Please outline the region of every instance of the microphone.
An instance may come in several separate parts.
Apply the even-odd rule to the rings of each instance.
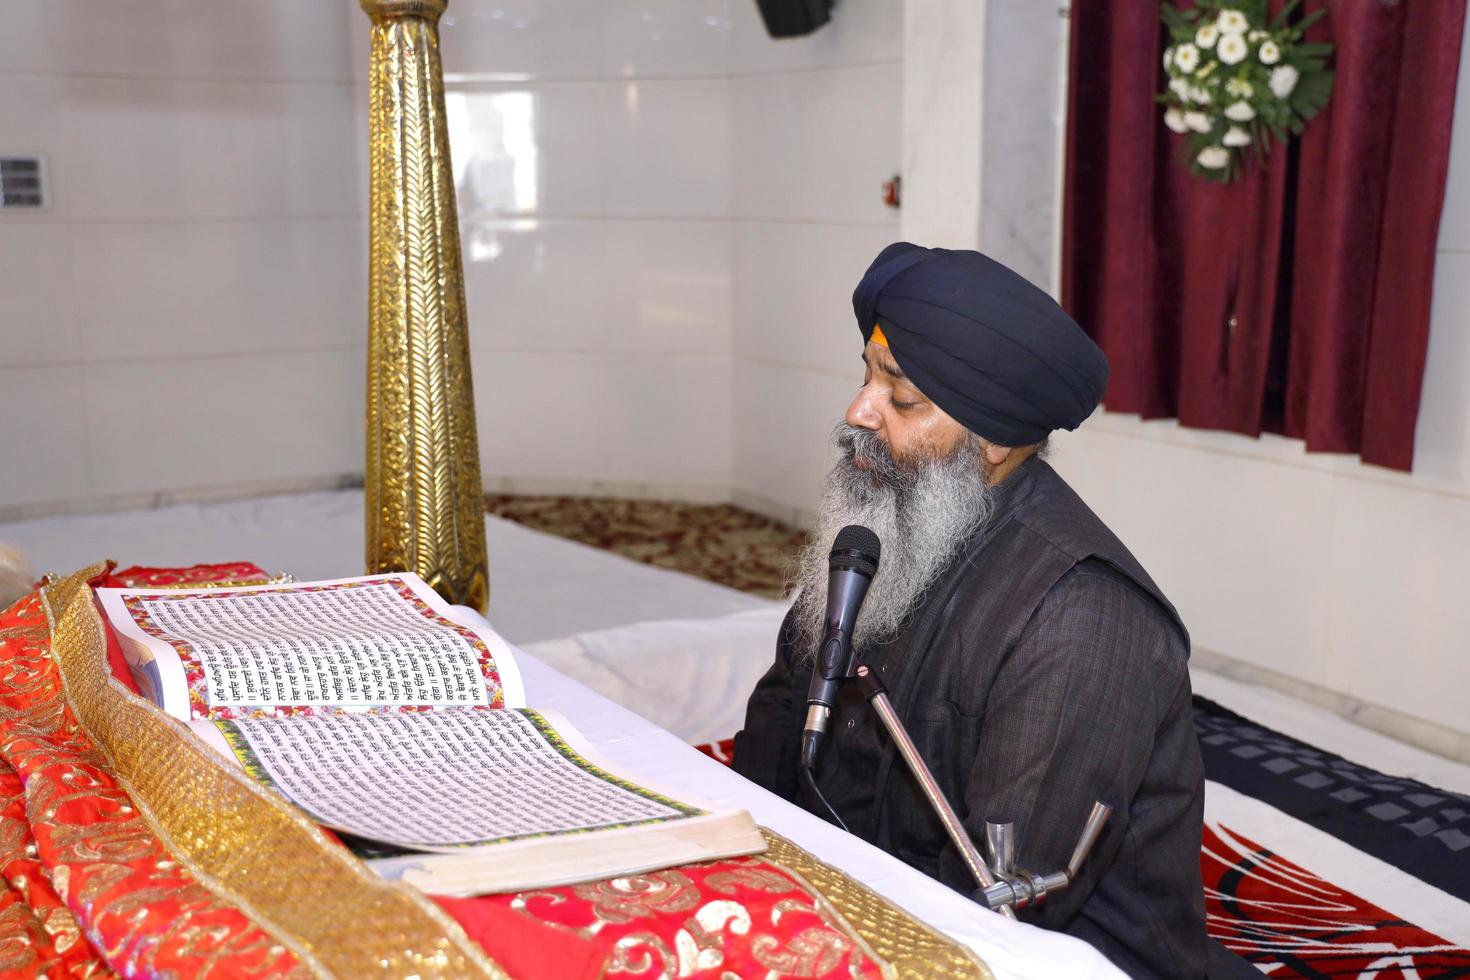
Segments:
[[[818,650],[808,695],[808,709],[802,740],[801,766],[809,770],[814,766],[840,682],[852,674],[852,635],[860,609],[877,568],[881,551],[880,541],[874,531],[859,525],[848,525],[837,534],[829,558],[829,581],[824,632]]]

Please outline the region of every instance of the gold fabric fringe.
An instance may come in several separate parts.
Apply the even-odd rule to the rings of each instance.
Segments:
[[[154,832],[191,873],[293,951],[306,967],[323,976],[507,977],[450,917],[411,887],[382,880],[288,804],[234,768],[220,765],[214,752],[180,724],[112,679],[107,665],[105,628],[87,582],[106,570],[101,563],[48,585],[41,591],[51,629],[51,648],[64,684],[68,705]]]
[[[922,980],[996,980],[988,966],[968,948],[944,936],[840,870],[817,859],[806,850],[765,828],[761,829],[770,849],[759,857],[800,880],[811,894],[828,903],[889,974],[899,978]],[[977,914],[989,914],[977,907]]]
[[[51,648],[65,687],[67,703],[155,833],[196,878],[293,951],[309,970],[327,976],[507,977],[450,917],[411,887],[383,881],[287,803],[234,768],[220,764],[212,751],[187,729],[113,680],[107,664],[105,628],[87,583],[107,567],[100,564],[53,582],[41,591],[51,629]],[[831,920],[864,946],[890,977],[995,980],[987,965],[965,947],[945,937],[851,877],[769,830],[762,830],[770,849],[761,857],[795,877],[833,913]]]

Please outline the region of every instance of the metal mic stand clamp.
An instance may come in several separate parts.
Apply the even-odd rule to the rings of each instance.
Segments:
[[[1066,887],[1074,880],[1113,809],[1100,802],[1095,803],[1065,870],[1043,875],[1031,873],[1015,866],[1016,840],[1012,824],[987,823],[987,843],[999,880],[982,857],[925,763],[889,700],[885,686],[875,672],[866,665],[858,665],[855,675],[890,736],[979,886],[974,896],[980,903],[1008,918],[1015,919],[1015,909],[1043,902],[1047,896]]]

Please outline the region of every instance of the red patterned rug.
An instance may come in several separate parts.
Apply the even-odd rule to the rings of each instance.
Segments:
[[[1272,977],[1366,977],[1441,978],[1470,976],[1470,951],[1390,912],[1219,823],[1206,823],[1202,852],[1209,934]]]
[[[1470,903],[1264,802],[1213,781],[1207,787],[1206,820],[1201,858],[1209,935],[1273,978],[1382,978],[1386,980],[1422,980],[1470,977]],[[696,747],[727,766],[733,756],[733,738]],[[1445,852],[1440,863],[1465,868],[1454,852]],[[1398,908],[1397,915],[1365,897],[1366,893]],[[1268,847],[1253,838],[1270,835],[1275,846]],[[1444,794],[1442,800],[1455,801],[1455,794]],[[1470,889],[1470,873],[1462,883]]]

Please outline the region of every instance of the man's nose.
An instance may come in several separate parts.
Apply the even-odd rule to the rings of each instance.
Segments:
[[[881,416],[874,407],[867,385],[858,392],[849,406],[845,418],[846,422],[850,425],[876,431],[881,427]]]

